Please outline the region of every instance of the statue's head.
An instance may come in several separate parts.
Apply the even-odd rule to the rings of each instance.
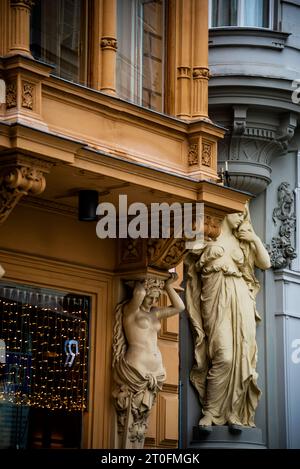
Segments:
[[[242,212],[237,212],[239,213],[234,213],[227,215],[226,219],[229,226],[232,230],[237,230],[244,220],[244,213]]]
[[[251,228],[252,226],[250,217],[249,206],[246,202],[244,211],[242,212],[233,213],[226,216],[226,219],[228,224],[231,229],[235,232],[242,230],[247,230]]]
[[[145,309],[150,310],[150,308],[156,305],[164,288],[165,281],[151,278],[149,278],[145,280],[143,284],[146,291],[146,294],[142,304],[143,305]]]

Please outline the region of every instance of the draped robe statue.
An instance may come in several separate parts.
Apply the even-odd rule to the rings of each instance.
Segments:
[[[189,252],[186,258],[187,272],[187,283],[186,294],[187,310],[193,327],[195,364],[191,372],[191,380],[198,392],[202,409],[202,417],[199,423],[200,427],[212,430],[212,425],[255,426],[254,416],[260,395],[260,391],[257,385],[257,374],[256,370],[257,356],[256,333],[256,321],[260,320],[256,307],[255,299],[260,285],[254,275],[254,266],[264,270],[270,267],[269,255],[251,225],[248,206],[244,212],[227,215],[221,224],[221,233],[216,240],[207,242],[201,249]]]

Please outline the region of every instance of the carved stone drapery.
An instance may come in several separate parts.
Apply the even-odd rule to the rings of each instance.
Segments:
[[[45,175],[49,170],[51,166],[49,163],[24,156],[18,156],[3,159],[1,162],[0,171],[0,223],[3,223],[7,218],[13,209],[22,198],[27,195],[39,195],[44,191],[46,184]]]
[[[296,222],[294,206],[294,195],[290,188],[290,184],[286,182],[282,182],[278,188],[278,206],[273,211],[273,221],[276,226],[278,219],[280,222],[278,236],[273,237],[271,241],[271,246],[268,246],[272,267],[276,269],[286,268],[290,266],[291,261],[297,257],[295,249],[292,245],[292,240],[295,229],[295,222]]]

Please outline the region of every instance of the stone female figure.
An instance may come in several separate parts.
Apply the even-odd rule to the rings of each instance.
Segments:
[[[191,380],[199,393],[203,416],[200,420],[199,425],[206,428],[215,425],[255,426],[254,415],[260,395],[257,383],[256,365],[257,361],[256,328],[256,321],[260,319],[256,310],[255,298],[260,285],[254,275],[254,265],[263,270],[270,267],[269,255],[251,225],[248,208],[244,212],[227,215],[222,222],[220,235],[216,241],[207,242],[203,249],[188,254],[186,261],[188,268],[187,290],[186,292],[187,308],[194,330],[195,344],[195,364],[191,373]]]
[[[150,278],[142,282],[135,282],[132,298],[118,305],[116,311],[116,320],[114,329],[113,348],[113,364],[115,385],[113,394],[118,420],[118,447],[139,448],[143,447],[148,418],[155,401],[157,393],[162,387],[166,375],[157,341],[161,318],[172,316],[184,310],[184,304],[174,289],[172,284],[176,278],[176,274],[172,274],[170,278],[165,282],[161,280]],[[171,306],[158,308],[157,303],[163,290],[169,295]]]

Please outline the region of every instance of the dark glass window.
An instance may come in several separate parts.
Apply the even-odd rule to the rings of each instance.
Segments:
[[[161,0],[118,0],[117,5],[117,23],[118,39],[117,62],[117,92],[120,97],[146,107],[159,111],[163,111],[164,89],[164,66],[165,44],[165,1]]]
[[[210,0],[210,27],[234,26],[249,27],[273,28],[274,3],[273,0]]]
[[[87,4],[85,0],[41,0],[36,2],[32,10],[31,21],[31,52],[36,59],[46,62],[55,66],[54,74],[62,78],[82,84],[86,84],[87,72],[86,40],[87,32]]]
[[[0,288],[0,448],[57,447],[80,447],[81,439],[82,413],[87,407],[88,357],[88,332],[90,301],[89,297],[25,286],[9,285],[1,283]]]

